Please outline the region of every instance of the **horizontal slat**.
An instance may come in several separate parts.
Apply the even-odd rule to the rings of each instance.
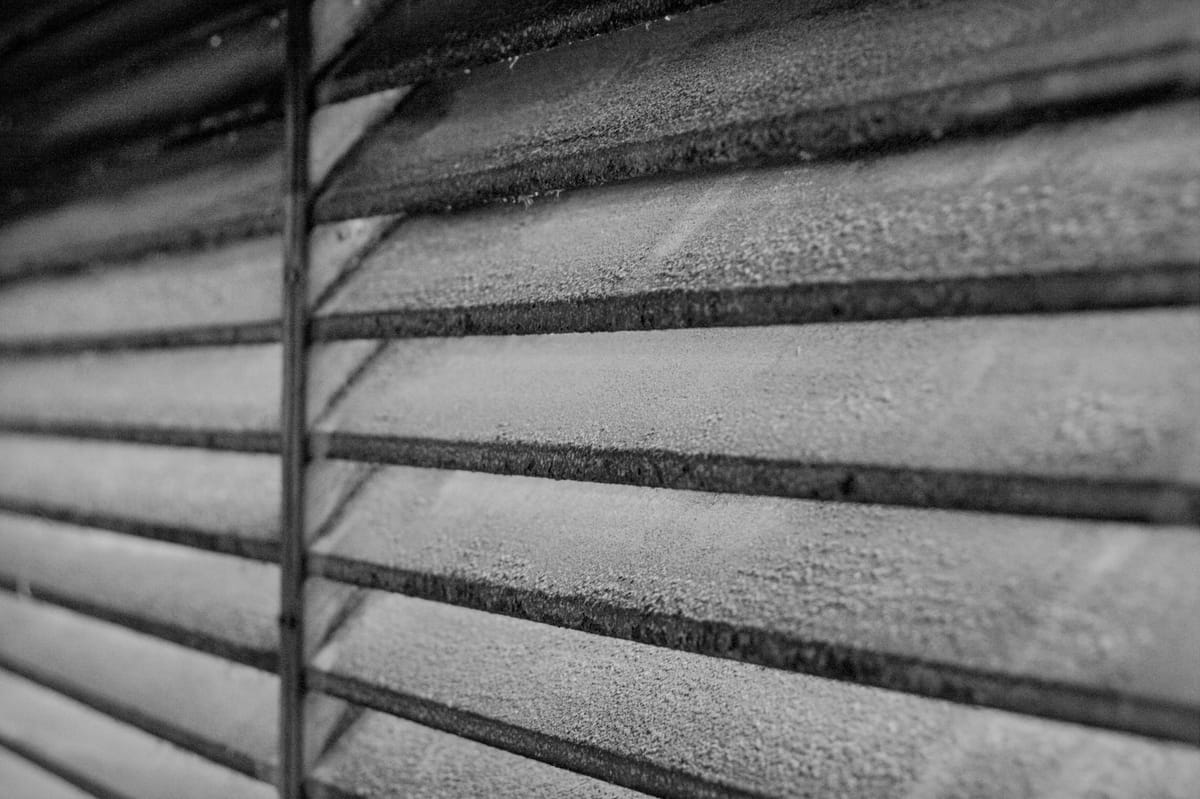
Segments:
[[[45,437],[0,434],[0,509],[264,560],[277,559],[280,465],[274,456]],[[326,522],[356,487],[370,466],[343,461],[320,460],[309,467],[308,518],[313,535],[321,532]]]
[[[236,242],[208,250],[154,256],[127,264],[102,266],[80,273],[15,283],[0,293],[0,351],[27,352],[84,348],[277,342],[279,335],[283,242],[278,236]],[[376,217],[317,227],[311,238],[310,295],[314,301],[324,296],[345,270],[355,268],[361,256],[393,222],[389,217]]]
[[[571,631],[395,595],[373,594],[316,659],[313,687],[422,723],[647,792],[669,796],[1018,796],[1084,796],[1092,786],[1103,786],[1117,795],[1190,796],[1200,775],[1200,753],[1192,749],[835,682]]]
[[[1195,346],[1200,337],[1200,313],[1173,310],[1030,317],[1000,317],[755,328],[392,341],[318,426],[317,447],[330,456],[411,465],[704,490],[1004,511],[1189,522],[1200,522],[1200,432],[1195,411],[1200,388]]]
[[[94,355],[90,354],[31,358],[11,358],[0,361],[0,423],[9,429],[56,430],[69,434],[93,427],[117,431],[127,428],[146,428],[166,436],[173,430],[186,429],[197,443],[206,443],[206,437],[233,436],[246,443],[244,448],[258,451],[274,449],[278,423],[279,345],[254,345],[224,348],[218,347]]]
[[[796,4],[782,0],[747,0],[710,5],[645,27],[639,26],[424,84],[341,168],[317,204],[317,218],[326,220],[413,209],[428,210],[712,164],[816,157],[925,141],[980,128],[1008,127],[1055,112],[1092,112],[1109,101],[1200,88],[1200,15],[1188,0],[1074,0],[1023,0],[1001,4],[953,3]]]
[[[99,797],[127,799],[160,799],[166,795],[178,799],[210,799],[214,797],[245,797],[249,799],[269,799],[277,794],[271,786],[212,763],[128,725],[119,723],[78,703],[15,676],[0,671],[0,744],[39,764]]]
[[[90,795],[75,787],[70,783],[3,749],[0,749],[0,785],[5,786],[6,795],[11,799],[89,799]]]
[[[882,508],[391,467],[375,474],[311,557],[313,571],[327,577],[611,636],[960,701],[1200,743],[1200,680],[1195,613],[1200,607],[1200,539],[1194,531],[894,508]]]
[[[463,75],[429,82],[355,151],[316,208],[319,221],[466,204],[715,163],[799,159],[925,141],[956,132],[1019,125],[1045,116],[1143,100],[1200,88],[1200,56],[1193,39],[1200,22],[1186,0],[1143,0],[1136,4],[1091,0],[1085,6],[1053,0],[1024,0],[1021,8],[971,5],[948,13],[941,2],[913,8],[827,9],[821,14],[776,0],[711,5],[646,27],[639,26],[522,58],[512,69],[503,62]],[[0,230],[0,272],[12,275],[231,235],[279,228],[277,153],[243,165],[234,176],[216,170],[116,193],[111,172],[67,183],[76,197],[88,190],[99,195],[54,211],[29,212]],[[375,121],[398,99],[391,89],[382,100],[371,95],[346,104]],[[316,131],[324,118],[345,120],[350,110],[327,106],[315,116]],[[188,196],[188,202],[161,203],[166,194]],[[143,166],[141,180],[153,180],[156,171]]]
[[[272,669],[276,660],[278,592],[277,566],[199,551],[192,548],[128,537],[93,529],[0,513],[0,586],[187,646],[268,670]]]
[[[271,453],[278,449],[279,380],[279,344],[253,345],[22,357],[0,357],[0,431],[47,433]],[[315,419],[376,345],[371,341],[348,341],[326,345],[312,357],[309,402],[310,415]]]
[[[99,160],[81,175],[70,171],[42,179],[52,192],[35,197],[0,230],[0,278],[10,279],[48,270],[54,271],[138,257],[157,250],[187,248],[281,229],[283,127],[277,120],[161,152],[136,143],[115,151],[112,165]],[[405,93],[399,88],[330,106],[315,113],[312,123],[310,178],[317,187],[332,167],[375,121],[390,111]]]
[[[1200,104],[1182,103],[1091,121],[1041,128],[1010,138],[955,144],[870,161],[751,171],[651,183],[637,182],[540,199],[528,208],[499,206],[471,212],[410,218],[395,230],[321,310],[317,337],[554,332],[797,322],[1200,302],[1200,224],[1195,219],[1200,196]]]
[[[314,799],[442,799],[446,797],[486,796],[504,799],[575,797],[633,797],[641,794],[498,749],[380,713],[367,711],[324,757],[308,780],[309,795]]]
[[[277,558],[280,465],[274,456],[31,436],[0,435],[0,508],[261,559]]]
[[[483,0],[444,0],[436,4],[393,3],[366,29],[363,37],[319,88],[317,97],[338,99],[391,86],[421,82],[433,76],[571,42],[649,20],[656,21],[665,15],[704,5],[713,0],[510,0],[501,4]]]
[[[168,741],[235,770],[269,780],[275,760],[278,687],[274,676],[48,605],[0,593],[0,665]]]

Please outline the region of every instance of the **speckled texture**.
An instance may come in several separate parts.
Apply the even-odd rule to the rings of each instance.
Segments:
[[[0,359],[0,419],[25,421],[31,426],[139,427],[165,429],[184,428],[255,433],[272,432],[278,427],[280,354],[278,345],[252,345],[228,348],[214,347],[91,354]]]
[[[163,154],[134,151],[121,156],[126,163],[110,169],[101,168],[77,182],[65,197],[45,200],[46,207],[28,211],[0,227],[0,278],[134,257],[165,248],[180,249],[281,228],[283,128],[278,122],[270,122]],[[310,178],[319,186],[333,166],[357,143],[360,135],[403,96],[402,90],[394,90],[324,108],[312,118]]]
[[[545,799],[564,797],[631,799],[641,794],[385,714],[367,711],[320,762],[308,783],[312,799],[439,799],[450,797],[494,797],[498,799]]]
[[[269,559],[277,556],[280,466],[275,456],[31,436],[0,435],[0,507],[230,553]],[[355,472],[354,464],[342,464],[319,472]]]
[[[1200,434],[1196,411],[1200,387],[1196,343],[1200,338],[1200,315],[1191,309],[1136,312],[817,325],[811,326],[393,341],[320,426],[327,454],[405,464],[685,488],[883,502],[1196,522],[1200,517]]]
[[[851,685],[566,630],[395,595],[375,594],[316,660],[316,687],[542,760],[599,775],[608,780],[667,796],[816,796],[829,797],[940,796],[1018,797],[1027,796],[1190,796],[1200,777],[1200,753],[1192,749]]]
[[[210,249],[186,253],[168,253],[118,265],[104,264],[83,272],[12,284],[0,293],[0,351],[27,351],[90,348],[274,341],[278,339],[283,243],[277,236],[235,242]],[[356,266],[359,258],[393,222],[389,217],[375,217],[319,226],[311,236],[310,296],[317,300],[332,288],[344,270]]]
[[[319,89],[319,96],[342,97],[399,84],[418,83],[446,72],[492,62],[599,34],[647,20],[655,22],[663,16],[706,4],[713,0],[508,0],[502,4],[484,0],[443,0],[437,3],[395,2],[365,31],[364,35]]]
[[[799,6],[779,0],[754,0],[708,6],[665,20],[526,56],[427,84],[353,154],[317,208],[323,221],[417,209],[435,209],[673,170],[767,159],[795,160],[937,139],[943,135],[1020,124],[1052,114],[1194,90],[1200,83],[1194,5],[1186,0],[1143,0],[1139,2],[1043,0],[986,4],[910,3]],[[61,209],[30,213],[0,229],[0,273],[16,274],[153,249],[278,227],[278,152],[247,151],[240,164],[187,155],[196,166],[157,184],[144,166],[140,185],[118,190],[122,176],[107,173],[74,188],[78,195],[103,186],[101,197],[80,197]],[[278,142],[269,125],[252,136]],[[161,171],[173,158],[154,160]]]
[[[334,531],[314,547],[313,569],[330,577],[613,636],[904,690],[1175,737],[1200,744],[1200,583],[1200,540],[1193,531],[762,498],[394,467],[378,471],[350,504]]]
[[[277,795],[274,788],[186,752],[128,725],[119,723],[86,707],[5,672],[0,672],[0,743],[94,793],[138,799],[212,799],[219,796],[234,799],[271,799]]]
[[[274,676],[45,604],[0,593],[0,664],[117,718],[240,772],[267,779],[276,753],[278,686]]]
[[[89,795],[53,774],[5,750],[0,749],[0,785],[5,786],[6,795],[11,799],[89,799]]]
[[[1200,29],[1200,14],[1188,0],[1087,0],[1024,0],[998,3],[908,2],[796,4],[785,0],[752,0],[711,5],[652,23],[427,83],[342,167],[316,208],[319,219],[334,219],[404,208],[435,209],[685,168],[775,158],[791,160],[936,139],[965,129],[1009,125],[1053,107],[1079,105],[1171,87],[1200,87],[1200,56],[1191,37]]]
[[[189,548],[0,512],[0,584],[10,590],[47,600],[189,646],[270,670],[276,659],[278,592],[278,570],[275,566]]]
[[[281,351],[278,344],[80,353],[0,357],[0,430],[48,433],[256,451],[277,451]],[[326,344],[311,354],[308,406],[310,418],[316,419],[377,345],[371,341],[342,341]]]
[[[459,333],[516,333],[794,322],[848,318],[952,314],[1166,302],[1200,302],[1200,104],[1188,102],[1058,126],[1044,126],[1013,137],[959,143],[867,161],[748,171],[619,185],[536,198],[529,207],[499,206],[456,214],[419,216],[403,221],[320,311],[319,335],[453,335]],[[1051,287],[1064,275],[1079,276],[1069,291],[1057,293]]]

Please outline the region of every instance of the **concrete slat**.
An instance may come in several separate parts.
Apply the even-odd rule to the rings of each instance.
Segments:
[[[528,208],[512,205],[410,218],[392,232],[319,312],[317,337],[392,336],[527,333],[784,323],[893,317],[1082,309],[1123,305],[1200,303],[1200,225],[1195,222],[1200,201],[1200,104],[1187,102],[1028,131],[1007,137],[963,142],[863,161],[768,169],[615,185],[536,199]]]
[[[1200,605],[1200,536],[1193,530],[826,503],[386,466],[371,478],[311,556],[313,572],[338,580],[619,638],[965,702],[1200,743],[1200,625],[1195,618]]]
[[[127,799],[161,799],[164,795],[182,799],[210,799],[215,796],[269,799],[277,794],[273,787],[205,760],[132,727],[113,720],[82,705],[15,676],[0,671],[0,745],[10,749],[99,796]]]
[[[1200,339],[1200,315],[1189,310],[855,323],[808,326],[392,341],[318,425],[317,446],[329,456],[421,466],[690,489],[1013,512],[1196,523],[1200,518],[1200,435],[1195,411],[1200,382],[1195,343]]]
[[[1195,45],[1200,16],[1187,0],[1145,0],[1141,2],[1033,0],[995,4],[922,3],[799,4],[782,0],[716,3],[661,20],[426,83],[347,160],[317,204],[317,218],[327,220],[414,209],[429,211],[677,170],[767,160],[797,160],[932,141],[960,132],[1018,125],[1055,109],[1068,112],[1148,95],[1195,90],[1200,84],[1200,54]]]
[[[7,589],[58,604],[162,638],[267,670],[275,667],[277,639],[278,578],[276,566],[190,548],[0,512],[0,582]]]
[[[1120,795],[1190,796],[1200,776],[1200,754],[1195,749],[825,680],[607,638],[396,595],[373,594],[316,659],[310,678],[316,689],[421,723],[619,784],[663,796],[749,796],[812,795],[842,797],[973,795],[979,797],[1085,796],[1095,787]]]

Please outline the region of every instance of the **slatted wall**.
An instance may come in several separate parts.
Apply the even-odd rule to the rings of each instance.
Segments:
[[[323,0],[314,5],[308,392],[305,777],[310,797],[588,796],[757,797],[1191,797],[1200,783],[1200,10],[1191,0],[821,1],[612,0],[529,2]],[[19,797],[270,797],[278,782],[283,18],[278,3],[15,1],[0,34],[4,192],[0,205],[0,795]]]

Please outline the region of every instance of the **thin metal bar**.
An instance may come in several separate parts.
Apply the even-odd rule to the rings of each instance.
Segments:
[[[302,799],[304,790],[304,645],[305,517],[305,468],[307,456],[306,400],[308,239],[310,210],[308,171],[311,55],[310,0],[288,0],[285,99],[287,193],[285,199],[282,329],[283,369],[281,392],[281,442],[282,488],[280,564],[281,568],[279,634],[280,711],[279,716],[279,794],[282,799]]]

